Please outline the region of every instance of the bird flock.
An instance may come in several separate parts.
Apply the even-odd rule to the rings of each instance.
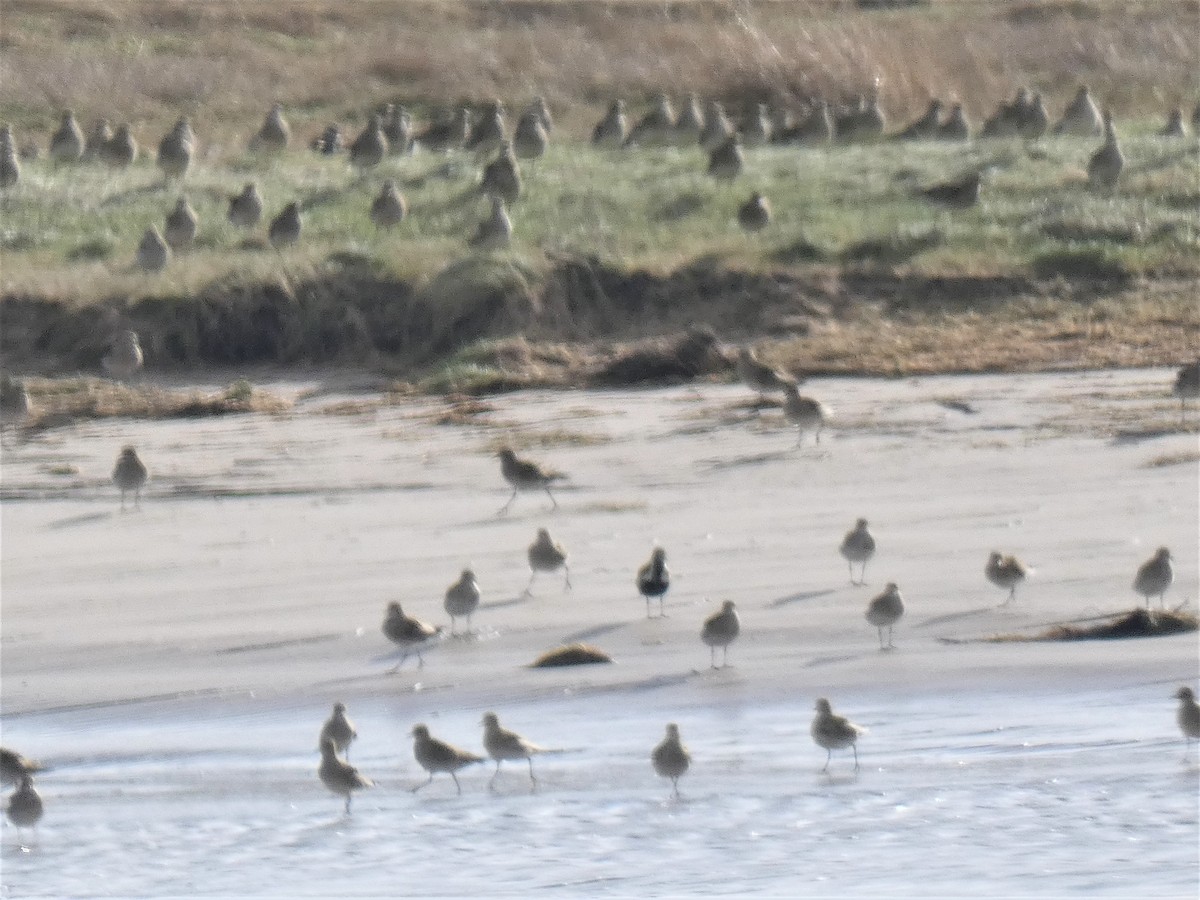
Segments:
[[[1090,187],[1111,193],[1127,164],[1111,113],[1099,105],[1084,84],[1053,121],[1040,94],[1021,87],[1011,102],[1002,102],[978,129],[967,120],[962,103],[931,98],[924,114],[890,131],[876,81],[872,91],[839,105],[816,97],[803,109],[749,103],[740,116],[730,116],[720,100],[688,94],[677,105],[663,92],[652,98],[640,119],[632,120],[622,99],[614,99],[591,133],[590,144],[599,151],[695,147],[707,154],[706,173],[720,183],[734,182],[746,171],[747,154],[765,146],[796,147],[892,140],[957,142],[1005,138],[1035,141],[1047,134],[1102,139],[1084,163]],[[555,120],[545,99],[536,95],[509,128],[505,104],[496,99],[439,110],[420,128],[402,105],[388,104],[371,112],[364,127],[352,138],[339,123],[330,123],[307,146],[318,155],[343,158],[365,179],[389,158],[404,158],[416,152],[466,155],[480,168],[473,192],[490,200],[490,210],[464,238],[469,249],[487,253],[510,246],[515,228],[510,211],[525,191],[521,163],[534,167],[550,145]],[[128,123],[113,126],[100,118],[86,137],[73,110],[67,109],[47,142],[47,155],[55,165],[92,164],[127,170],[143,152]],[[160,272],[195,243],[200,222],[186,195],[179,196],[162,224],[147,223],[134,254],[134,266],[148,273]],[[159,141],[153,157],[167,188],[178,188],[199,163],[198,136],[188,116],[182,116]],[[935,205],[960,209],[977,204],[986,172],[969,171],[917,190],[915,195]],[[275,158],[296,146],[282,105],[276,103],[246,145],[247,153]],[[21,185],[22,162],[42,155],[37,142],[19,142],[9,124],[0,129],[0,191],[12,191]],[[389,177],[364,212],[379,230],[401,226],[411,211],[394,178]],[[253,180],[228,197],[227,221],[248,233],[261,226],[267,204]],[[266,239],[277,250],[297,244],[303,237],[305,209],[299,199],[284,202],[268,223]],[[747,233],[761,232],[772,223],[770,199],[755,191],[736,208],[736,222]],[[1180,108],[1171,109],[1159,134],[1164,139],[1182,138],[1200,129],[1200,102],[1188,118]]]
[[[502,726],[494,711],[482,717],[484,756],[434,737],[425,723],[412,726],[413,756],[429,778],[412,789],[414,793],[431,784],[438,773],[448,774],[461,794],[458,771],[489,759],[496,764],[488,787],[493,787],[503,762],[526,760],[531,785],[537,786],[532,757],[553,752]],[[345,812],[350,813],[352,795],[375,784],[349,762],[350,747],[359,735],[340,701],[319,731],[317,744],[321,759],[317,772],[321,784],[345,800]],[[425,665],[424,651],[447,637],[446,628],[405,613],[399,601],[387,604],[381,631],[401,654],[391,672],[395,672],[414,654],[419,668]],[[501,476],[513,492],[496,516],[505,516],[521,493],[545,493],[555,511],[560,507],[549,486],[569,477],[503,446],[497,453]],[[20,829],[37,825],[44,807],[32,780],[41,767],[11,750],[3,750],[4,782],[17,786],[6,807],[9,820]],[[797,378],[761,362],[750,348],[742,348],[736,367],[746,386],[760,396],[784,391],[786,417],[802,431],[823,425],[825,414],[804,420],[786,407],[797,395]],[[828,752],[822,773],[827,770],[835,750],[851,749],[858,770],[857,740],[867,729],[834,713],[828,698],[818,698],[810,731],[814,744]],[[710,650],[710,669],[729,666],[729,650],[742,633],[743,623],[734,601],[724,600],[720,609],[700,622],[699,639]],[[471,635],[472,618],[479,609],[483,591],[473,570],[467,567],[445,591],[443,607],[450,620],[449,638]],[[666,617],[665,601],[672,581],[665,548],[654,547],[648,560],[634,570],[634,586],[646,604],[646,619]],[[567,550],[542,527],[526,551],[530,577],[522,596],[529,597],[538,574],[563,574],[563,591],[571,590]],[[894,651],[894,627],[905,615],[906,604],[897,584],[890,582],[868,604],[863,617],[876,630],[880,651]],[[866,518],[859,518],[844,536],[836,551],[846,560],[851,585],[866,585],[867,567],[877,553],[877,542]],[[673,796],[679,796],[679,781],[693,761],[676,724],[669,723],[663,740],[650,752],[653,771],[671,782]],[[1136,570],[1131,587],[1150,607],[1153,597],[1165,608],[1165,595],[1174,580],[1171,551],[1162,546]],[[130,494],[137,510],[150,472],[133,446],[122,448],[112,474],[124,513]],[[1001,605],[1014,602],[1018,588],[1034,571],[1016,557],[992,551],[982,571],[987,581],[1008,594]],[[136,333],[126,330],[120,333],[102,363],[110,374],[129,377],[144,360]],[[1174,696],[1180,701],[1176,720],[1188,744],[1200,738],[1200,713],[1192,689],[1182,686]],[[1173,391],[1183,402],[1198,395],[1199,361],[1179,370]],[[458,619],[465,619],[466,631],[459,632]],[[825,409],[815,401],[809,401],[818,412]]]

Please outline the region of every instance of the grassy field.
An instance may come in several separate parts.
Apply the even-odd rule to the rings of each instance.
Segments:
[[[478,374],[495,367],[494,341],[520,332],[536,342],[578,344],[545,378],[597,363],[614,346],[705,320],[728,339],[771,338],[778,359],[809,370],[894,372],[1174,362],[1189,357],[1199,343],[1200,211],[1197,141],[1157,136],[1169,106],[1194,104],[1197,91],[1196,3],[951,3],[865,13],[848,3],[416,2],[173,3],[15,2],[5,3],[0,115],[44,148],[60,107],[75,107],[86,130],[97,116],[133,123],[144,155],[129,171],[26,160],[19,185],[0,198],[0,283],[6,364],[20,368],[89,366],[119,320],[143,330],[154,365],[335,360],[427,372],[433,358]],[[700,149],[596,151],[585,140],[611,95],[625,95],[634,117],[655,88],[721,97],[733,111],[754,99],[792,105],[812,97],[847,98],[878,76],[890,124],[915,118],[931,94],[962,98],[975,126],[1020,84],[1043,90],[1053,118],[1082,79],[1115,111],[1127,165],[1115,192],[1089,189],[1084,172],[1096,138],[975,140],[968,144],[902,142],[747,150],[746,172],[730,185],[711,180]],[[523,167],[524,193],[512,209],[513,249],[480,257],[465,244],[487,207],[476,189],[480,168],[468,154],[396,156],[362,176],[341,156],[320,157],[302,148],[331,119],[354,129],[379,102],[404,101],[416,114],[461,96],[505,98],[514,114],[535,91],[548,97],[558,122],[546,157]],[[228,198],[250,179],[259,183],[268,219],[293,199],[303,205],[304,233],[299,246],[276,253],[262,228],[249,237],[224,219]],[[197,244],[156,275],[134,269],[134,251],[144,228],[162,221],[182,194],[201,218]],[[182,184],[165,184],[151,158],[159,137],[181,112],[191,115],[199,136],[199,158]],[[295,148],[278,160],[251,156],[245,144],[273,99],[285,103]],[[919,189],[972,170],[985,173],[980,204],[950,211],[921,199]],[[395,179],[411,208],[404,224],[382,233],[367,219],[369,204],[386,178]],[[736,208],[754,190],[769,197],[776,219],[766,231],[750,237],[737,228]],[[296,320],[287,340],[242,333],[264,309]],[[437,387],[463,386],[442,372]]]

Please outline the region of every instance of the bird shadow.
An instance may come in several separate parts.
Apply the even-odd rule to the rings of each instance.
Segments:
[[[914,627],[919,628],[923,628],[947,623],[975,617],[987,614],[995,611],[999,607],[993,606],[988,606],[930,618],[916,624]]]
[[[701,467],[713,471],[746,466],[759,465],[786,459],[790,456],[792,448],[786,451],[778,451],[760,454],[752,454],[721,460],[705,460],[698,463]]]
[[[506,608],[525,604],[528,599],[528,595],[520,595],[506,600],[492,601],[481,603],[479,608],[489,610]]]
[[[565,644],[580,642],[590,640],[619,630],[627,627],[628,623],[622,622],[620,623],[610,623],[583,630],[564,637],[561,641]]]
[[[837,593],[834,589],[826,589],[815,591],[804,591],[775,599],[766,604],[768,608],[778,608],[792,603],[810,600]]]
[[[851,654],[840,654],[815,657],[804,664],[804,668],[810,668],[839,663],[865,659],[868,655],[861,653],[855,653]],[[878,650],[873,650],[871,656],[878,652]]]
[[[1123,446],[1164,437],[1179,433],[1180,429],[1170,428],[1156,428],[1152,429],[1119,429],[1110,442],[1114,446]]]
[[[111,519],[115,515],[111,512],[99,512],[97,513],[89,513],[55,521],[48,524],[46,528],[50,530],[58,530],[92,523]]]

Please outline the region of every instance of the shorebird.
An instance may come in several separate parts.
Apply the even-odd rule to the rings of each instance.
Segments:
[[[1162,129],[1158,132],[1159,136],[1166,137],[1186,137],[1187,131],[1184,122],[1184,116],[1181,108],[1175,106],[1168,114],[1167,122]]]
[[[42,766],[37,761],[31,760],[12,750],[5,748],[0,748],[0,783],[7,785],[14,785],[41,770]]]
[[[655,96],[650,109],[630,131],[623,145],[628,146],[634,144],[645,147],[666,147],[674,143],[675,113],[668,97],[662,92]]]
[[[760,401],[765,399],[766,394],[784,390],[787,384],[797,384],[796,380],[781,371],[761,362],[752,347],[741,347],[736,363],[737,374],[746,385],[760,394]]]
[[[312,150],[323,155],[333,155],[342,151],[345,144],[344,137],[341,127],[338,123],[330,123],[318,137],[314,138],[310,144]]]
[[[537,118],[547,135],[553,131],[554,126],[553,117],[545,99],[542,95],[535,95],[525,111],[533,113]]]
[[[1124,157],[1118,142],[1110,111],[1104,111],[1104,144],[1092,154],[1088,162],[1087,171],[1089,183],[1094,187],[1110,190],[1115,187],[1124,166]]]
[[[126,380],[143,367],[144,357],[137,332],[125,329],[114,338],[108,351],[101,361],[103,369],[114,379]]]
[[[191,163],[195,149],[195,135],[187,118],[183,116],[161,140],[158,147],[157,164],[167,179],[184,177]]]
[[[925,112],[896,135],[897,139],[912,140],[930,139],[937,136],[943,107],[940,98],[931,98]]]
[[[382,128],[387,141],[390,155],[395,156],[407,155],[412,148],[413,140],[413,129],[411,115],[402,105],[388,104],[383,117]]]
[[[274,218],[269,227],[268,235],[271,245],[277,249],[298,243],[301,234],[302,226],[299,204],[293,201],[286,205],[284,209]]]
[[[1157,595],[1160,599],[1160,606],[1165,605],[1165,592],[1173,582],[1174,575],[1171,563],[1172,558],[1168,548],[1160,547],[1152,558],[1139,567],[1133,583],[1134,590],[1145,598],[1147,609],[1150,605],[1150,597]]]
[[[592,134],[592,142],[593,146],[604,149],[616,149],[621,147],[626,140],[628,127],[623,99],[615,99],[610,105],[605,115],[594,128]]]
[[[456,618],[461,617],[466,617],[468,633],[471,626],[471,617],[480,604],[481,592],[474,573],[469,567],[462,571],[459,579],[446,590],[444,601],[444,608],[451,618],[451,636],[456,634]]]
[[[669,723],[666,727],[665,738],[652,750],[651,759],[654,770],[661,777],[671,779],[674,797],[679,798],[678,780],[688,771],[692,757],[682,742],[677,724]]]
[[[516,157],[521,159],[535,160],[543,156],[548,144],[548,136],[547,131],[537,110],[529,109],[524,112],[519,119],[514,132],[512,144]]]
[[[170,259],[171,251],[161,234],[155,226],[150,226],[145,231],[138,245],[135,257],[136,266],[146,272],[158,272],[165,268]]]
[[[148,470],[138,456],[134,447],[126,446],[122,450],[115,465],[112,475],[112,480],[120,490],[121,511],[125,510],[125,497],[128,492],[133,492],[135,507],[140,507],[140,492],[148,477]]]
[[[722,605],[722,609],[705,620],[702,627],[701,636],[702,642],[710,647],[710,668],[718,669],[715,660],[717,646],[722,648],[722,663],[720,668],[724,668],[727,664],[728,647],[740,634],[740,620],[733,601],[725,600]]]
[[[198,216],[186,197],[181,196],[172,210],[166,217],[163,235],[167,244],[171,247],[172,251],[177,251],[189,248],[195,240],[198,226]]]
[[[19,182],[21,175],[21,167],[16,148],[11,142],[5,142],[0,149],[0,190],[9,190]]]
[[[497,764],[489,785],[489,789],[498,775],[503,761],[525,759],[528,764],[531,782],[536,786],[537,780],[533,772],[532,757],[537,754],[546,752],[546,749],[529,741],[517,733],[501,726],[495,713],[487,711],[482,718],[481,723],[484,727],[484,745],[488,754]]]
[[[1044,135],[1049,126],[1049,119],[1042,97],[1039,93],[1035,93],[1027,106],[1020,111],[1017,129],[1019,135],[1028,140],[1034,140]]]
[[[484,196],[501,199],[511,205],[519,198],[522,188],[522,182],[517,162],[511,144],[505,140],[500,146],[498,155],[485,167],[481,178],[479,190]]]
[[[778,141],[785,144],[820,145],[829,143],[836,136],[836,125],[827,100],[818,100],[811,112],[801,121],[777,136]]]
[[[866,519],[860,517],[851,531],[847,532],[839,549],[840,554],[847,560],[850,576],[851,584],[861,585],[865,584],[865,571],[867,563],[874,554],[876,547],[875,540],[868,530],[868,524]],[[853,565],[856,561],[861,563],[860,581],[855,581],[853,575]]]
[[[263,211],[263,200],[255,182],[247,182],[240,193],[229,198],[227,218],[230,223],[239,228],[252,228],[257,226],[261,220]]]
[[[996,137],[1009,137],[1018,135],[1020,131],[1021,119],[1031,102],[1029,90],[1025,87],[1020,87],[1011,103],[1006,103],[1002,101],[996,110],[985,122],[980,135],[985,138]]]
[[[457,108],[448,113],[444,113],[428,125],[425,130],[416,136],[415,141],[430,152],[443,153],[462,148],[469,135],[471,124],[471,110],[464,104],[460,104]]]
[[[323,737],[320,744],[321,762],[317,772],[322,783],[333,793],[345,797],[345,814],[351,813],[352,792],[373,786],[373,781],[362,774],[353,766],[338,757],[335,741],[329,737]]]
[[[6,812],[9,821],[20,830],[29,827],[35,828],[43,814],[43,804],[40,796],[33,785],[32,777],[27,774],[21,778],[18,788],[10,797],[7,805]]]
[[[857,737],[868,730],[843,717],[834,714],[827,699],[821,698],[816,701],[815,707],[817,712],[811,726],[811,734],[817,745],[827,750],[827,760],[822,772],[827,772],[833,750],[849,747],[854,751],[855,771],[859,769],[856,745]]]
[[[707,171],[710,176],[718,180],[731,181],[741,174],[744,166],[744,159],[739,136],[735,134],[710,152]]]
[[[726,113],[722,104],[717,99],[707,101],[703,118],[704,126],[699,137],[699,144],[705,151],[710,152],[727,141],[734,134],[735,130]]]
[[[979,200],[982,177],[981,172],[972,172],[952,180],[941,182],[919,191],[920,195],[930,202],[956,209],[964,209],[975,205]]]
[[[660,617],[666,617],[663,607],[670,582],[670,575],[669,570],[665,563],[665,550],[657,546],[652,552],[650,559],[637,570],[636,583],[639,593],[645,598],[647,618],[651,618],[651,598],[657,598],[660,606]]]
[[[352,721],[347,717],[345,704],[339,701],[334,704],[331,715],[324,723],[319,735],[319,746],[329,740],[333,743],[336,753],[344,754],[348,761],[350,744],[356,739],[357,735],[356,729]]]
[[[1179,369],[1171,392],[1180,399],[1181,407],[1180,423],[1184,424],[1186,413],[1186,404],[1189,399],[1200,399],[1200,358],[1195,362],[1186,364]]]
[[[252,138],[249,144],[250,152],[261,152],[274,153],[281,152],[286,149],[290,140],[291,130],[289,125],[283,115],[283,109],[281,104],[275,103],[267,114],[259,130]]]
[[[797,447],[802,446],[804,436],[806,432],[815,430],[815,440],[819,445],[820,434],[831,412],[825,405],[814,399],[799,394],[797,387],[793,384],[785,384],[784,414],[787,421],[796,426],[799,433]]]
[[[1103,129],[1101,113],[1097,105],[1091,96],[1087,85],[1081,85],[1053,129],[1053,134],[1068,134],[1086,136],[1093,136],[1101,133]]]
[[[760,193],[754,192],[738,209],[737,218],[739,225],[744,231],[753,233],[766,228],[770,223],[772,215],[770,204]]]
[[[409,655],[415,652],[418,657],[418,668],[423,667],[423,649],[439,637],[443,629],[422,620],[406,615],[398,602],[389,602],[382,630],[386,637],[401,648],[403,653],[399,662],[388,673],[397,672]]]
[[[63,112],[59,126],[51,137],[49,147],[50,158],[56,162],[75,162],[79,160],[84,152],[85,144],[84,136],[71,109]]]
[[[513,228],[511,220],[507,213],[504,201],[499,197],[493,197],[490,215],[479,222],[475,232],[468,240],[468,244],[471,248],[483,251],[500,250],[508,248],[511,242]]]
[[[367,124],[351,144],[349,150],[350,163],[362,173],[380,164],[388,151],[387,139],[383,132],[379,114],[373,114]]]
[[[432,737],[427,727],[423,724],[418,724],[411,729],[414,740],[414,755],[419,765],[430,773],[427,781],[413,788],[411,792],[415,793],[432,782],[434,775],[438,772],[448,772],[456,784],[457,792],[461,795],[461,788],[456,775],[457,770],[473,764],[483,762],[484,758]]]
[[[15,427],[24,421],[31,413],[33,406],[27,387],[22,380],[4,374],[0,376],[0,427]]]
[[[373,201],[370,208],[370,219],[379,228],[390,228],[401,223],[407,214],[407,205],[403,196],[399,192],[393,179],[387,179],[384,184],[379,194]]]
[[[544,490],[550,498],[555,510],[559,507],[550,489],[551,483],[557,480],[563,480],[567,477],[559,472],[545,468],[531,461],[518,457],[511,448],[503,447],[496,454],[501,462],[501,471],[504,478],[513,489],[512,495],[504,506],[499,510],[498,515],[505,515],[520,491],[529,491]]]
[[[1200,705],[1197,704],[1193,690],[1189,687],[1183,685],[1174,695],[1180,702],[1177,712],[1177,722],[1185,738],[1185,752],[1189,751],[1193,740],[1200,741]]]
[[[935,137],[941,140],[958,141],[968,140],[970,136],[970,126],[966,119],[962,104],[957,102],[952,105],[950,112],[945,121],[939,124]]]
[[[1023,563],[1014,556],[1003,556],[998,552],[993,551],[990,555],[985,568],[985,573],[988,579],[999,588],[1009,590],[1009,595],[1002,605],[1006,605],[1015,599],[1016,587],[1027,578],[1029,570]]]
[[[546,528],[539,528],[534,542],[528,548],[528,560],[531,573],[530,580],[524,592],[524,596],[530,596],[534,579],[539,571],[552,573],[562,568],[565,574],[564,590],[571,590],[571,585],[567,560],[567,553],[562,545],[552,540]]]
[[[95,124],[86,139],[82,155],[82,161],[93,162],[100,159],[106,146],[113,139],[113,133],[110,122],[105,118],[100,118]]]
[[[763,146],[770,142],[772,134],[772,128],[767,105],[759,102],[745,118],[739,130],[741,142],[745,148],[755,148]]]
[[[137,159],[139,152],[139,146],[132,134],[130,124],[122,123],[117,128],[113,137],[100,151],[102,160],[112,167],[121,169],[128,168]]]
[[[893,648],[892,633],[894,624],[904,615],[904,604],[896,583],[888,583],[883,593],[870,600],[865,616],[868,622],[877,628],[878,632],[881,650]],[[885,648],[883,638],[883,631],[886,626],[888,633],[888,640]]]
[[[506,144],[506,129],[503,104],[497,100],[492,100],[483,105],[479,116],[473,124],[465,144],[465,149],[476,152],[477,159],[485,158],[498,151]]]

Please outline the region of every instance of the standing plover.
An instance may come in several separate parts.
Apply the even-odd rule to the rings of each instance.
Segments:
[[[140,507],[140,492],[148,477],[148,470],[138,456],[134,447],[127,446],[122,449],[112,473],[112,480],[120,490],[121,510],[124,511],[126,494],[133,491],[135,507]]]
[[[156,226],[150,226],[145,230],[136,250],[135,257],[135,265],[140,269],[146,272],[158,272],[164,269],[170,260],[171,254],[170,248]]]
[[[32,777],[27,774],[21,778],[18,788],[10,797],[7,805],[6,812],[8,819],[20,830],[28,827],[35,828],[43,814],[43,802],[33,784]]]
[[[501,462],[501,470],[504,478],[513,489],[513,493],[507,502],[499,511],[499,515],[506,513],[521,491],[544,490],[552,502],[553,508],[557,510],[558,504],[550,489],[551,482],[567,478],[564,474],[542,467],[531,461],[517,457],[512,449],[506,447],[499,450],[496,454]]]
[[[628,128],[623,100],[617,99],[611,103],[605,116],[594,128],[592,134],[592,146],[608,149],[615,149],[620,147],[626,139]]]
[[[829,701],[823,697],[816,701],[815,707],[817,712],[811,726],[811,734],[817,745],[827,750],[826,766],[820,771],[827,772],[833,750],[849,747],[854,751],[855,771],[859,769],[856,745],[857,738],[861,733],[866,733],[866,729],[841,716],[835,715],[832,711]]]
[[[571,585],[567,560],[567,553],[561,544],[554,542],[545,528],[539,528],[534,542],[528,548],[528,561],[532,576],[523,594],[529,596],[535,577],[539,571],[553,573],[560,568],[564,569],[565,579],[564,590],[571,590]]]
[[[268,233],[269,240],[272,246],[277,249],[293,245],[299,241],[303,227],[299,203],[290,201],[284,208],[272,221],[269,226]]]
[[[1200,359],[1195,362],[1186,364],[1178,370],[1172,390],[1173,395],[1180,399],[1181,407],[1181,424],[1185,422],[1186,404],[1189,399],[1195,400],[1200,398]]]
[[[1165,591],[1173,583],[1174,575],[1171,563],[1172,557],[1167,547],[1160,547],[1152,558],[1139,567],[1133,583],[1134,590],[1145,597],[1147,609],[1150,605],[1150,597],[1157,595],[1160,599],[1160,606],[1165,604]]]
[[[665,563],[665,550],[657,546],[653,551],[650,559],[637,570],[636,581],[639,592],[645,598],[647,618],[651,618],[651,598],[657,598],[660,606],[660,617],[666,617],[663,608],[665,597],[670,585],[670,575],[669,570]]]
[[[1097,105],[1091,96],[1088,85],[1081,85],[1053,129],[1054,134],[1070,134],[1086,136],[1099,135],[1103,129],[1102,115]]]
[[[418,667],[423,667],[423,649],[441,634],[443,628],[404,614],[399,602],[389,602],[382,630],[386,637],[401,648],[403,652],[400,660],[388,673],[398,671],[409,655],[415,652],[418,657]]]
[[[144,365],[144,356],[137,333],[131,330],[126,330],[119,333],[113,340],[108,351],[101,361],[103,369],[112,377],[118,380],[127,380]]]
[[[795,384],[796,380],[759,360],[751,347],[741,347],[737,358],[736,367],[737,374],[746,385],[759,393],[761,399],[765,399],[766,394],[784,390],[787,384]]]
[[[678,726],[673,722],[666,725],[666,737],[652,750],[651,759],[654,770],[661,777],[671,779],[674,797],[679,798],[678,781],[690,768],[691,755],[681,740]]]
[[[1177,712],[1177,722],[1185,738],[1185,749],[1190,751],[1191,743],[1194,740],[1200,741],[1200,705],[1197,704],[1193,690],[1189,687],[1183,685],[1174,695],[1180,702]]]
[[[333,793],[345,797],[345,812],[350,814],[353,791],[373,786],[373,782],[361,773],[353,766],[338,757],[334,739],[326,737],[321,740],[320,749],[322,759],[317,772],[322,783]]]
[[[390,228],[402,223],[407,213],[407,204],[404,198],[399,192],[393,179],[387,179],[380,192],[372,202],[369,213],[371,221],[379,228]]]
[[[63,111],[59,127],[51,136],[49,147],[50,158],[56,162],[77,162],[81,157],[85,148],[85,140],[82,130],[78,124],[72,110]]]
[[[1094,187],[1111,190],[1116,184],[1123,169],[1125,160],[1116,135],[1111,113],[1105,110],[1104,117],[1104,144],[1091,155],[1087,169],[1089,183]]]
[[[904,606],[902,597],[895,583],[888,583],[884,591],[870,601],[865,616],[870,624],[877,627],[881,650],[893,648],[892,634],[894,623],[904,615]],[[883,631],[886,626],[888,634],[888,640],[885,648],[883,637]]]
[[[166,217],[163,233],[164,239],[173,251],[185,250],[191,247],[195,240],[198,228],[198,216],[186,197],[181,196],[173,209]]]
[[[476,763],[483,762],[484,758],[432,737],[427,727],[423,724],[418,724],[411,729],[414,740],[414,755],[419,765],[430,773],[429,780],[411,789],[415,793],[432,782],[434,775],[438,772],[450,773],[460,795],[461,788],[456,775],[457,770]]]
[[[475,232],[467,239],[468,247],[482,251],[504,250],[510,246],[513,232],[512,222],[507,212],[504,200],[499,197],[492,197],[490,214],[479,222]]]
[[[17,784],[27,776],[31,776],[42,769],[41,763],[24,757],[20,754],[7,748],[0,748],[0,782],[6,785],[12,785]]]
[[[861,585],[865,584],[865,570],[868,562],[874,554],[876,547],[875,540],[868,530],[868,524],[866,519],[860,518],[853,529],[846,534],[839,549],[840,554],[847,560],[851,584]],[[853,574],[853,566],[855,562],[861,563],[861,573],[859,581],[855,581]]]
[[[249,144],[250,152],[280,152],[286,149],[290,139],[291,129],[284,117],[281,103],[275,103],[267,114],[259,130],[252,138]]]
[[[798,438],[797,447],[802,446],[804,434],[809,431],[815,431],[815,441],[819,445],[820,434],[829,415],[829,409],[817,400],[799,394],[797,387],[793,384],[784,384],[785,395],[784,408],[785,419],[798,428]]]
[[[447,589],[444,599],[444,608],[451,618],[451,636],[456,634],[456,618],[465,617],[467,621],[467,630],[470,631],[472,615],[479,605],[481,597],[481,592],[474,573],[469,567],[462,571],[459,579]]]
[[[262,197],[255,182],[247,182],[240,193],[229,197],[227,218],[230,223],[239,228],[255,228],[261,220],[264,206]]]
[[[532,757],[537,754],[546,752],[545,748],[532,743],[517,733],[501,726],[495,713],[487,711],[482,718],[481,723],[484,727],[484,745],[488,754],[496,763],[496,768],[489,784],[490,788],[499,772],[503,761],[524,759],[528,763],[531,782],[536,785],[537,780],[533,772]]]
[[[157,164],[167,179],[184,177],[195,153],[195,134],[187,117],[182,117],[161,140],[158,147]]]
[[[702,627],[701,640],[710,647],[710,660],[711,668],[718,668],[715,659],[717,646],[722,648],[722,663],[720,668],[727,666],[727,655],[728,647],[740,634],[740,620],[733,601],[725,600],[722,605],[722,609],[705,620]]]
[[[345,704],[341,702],[336,702],[333,707],[330,717],[323,725],[319,737],[319,745],[327,740],[332,740],[336,752],[344,754],[348,761],[350,744],[356,739],[357,733],[353,722],[347,717]]]
[[[998,587],[1008,590],[1009,594],[1003,605],[1006,605],[1014,599],[1017,586],[1026,579],[1029,571],[1027,567],[1014,556],[1003,556],[998,552],[992,552],[985,567],[985,573],[987,578]]]
[[[772,217],[771,207],[768,200],[760,193],[754,192],[744,203],[739,206],[737,213],[737,219],[740,227],[747,232],[755,232],[760,231],[769,225]]]

